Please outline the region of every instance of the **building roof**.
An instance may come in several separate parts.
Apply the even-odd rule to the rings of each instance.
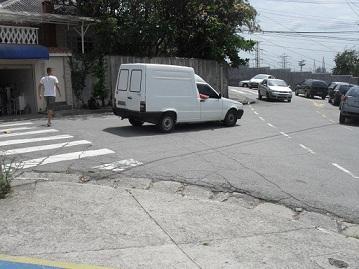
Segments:
[[[0,0],[0,9],[5,9],[9,11],[18,12],[24,12],[41,13],[42,11],[42,4],[43,0]]]
[[[96,20],[86,17],[81,17],[75,16],[46,13],[42,12],[42,3],[45,0],[0,0],[0,21],[9,22],[9,21],[18,22],[44,23],[64,24],[75,25],[95,22]]]

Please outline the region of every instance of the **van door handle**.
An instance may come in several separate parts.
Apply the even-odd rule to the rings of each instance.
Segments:
[[[130,100],[132,100],[132,97],[128,96],[130,97],[126,97]]]

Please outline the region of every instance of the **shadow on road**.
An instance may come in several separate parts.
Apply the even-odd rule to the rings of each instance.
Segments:
[[[102,131],[123,137],[141,137],[160,135],[166,135],[168,134],[161,133],[159,129],[158,129],[156,125],[152,125],[148,124],[150,125],[145,125],[141,127],[134,127],[130,125],[129,126],[113,127],[107,128]],[[196,132],[210,130],[214,131],[218,129],[222,129],[227,128],[229,129],[241,126],[238,124],[234,127],[226,127],[219,123],[209,123],[187,124],[182,124],[176,125],[175,129],[174,129],[173,133],[179,133]]]

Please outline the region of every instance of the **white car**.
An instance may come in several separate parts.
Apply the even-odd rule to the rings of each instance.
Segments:
[[[239,87],[244,87],[248,88],[249,86],[250,81],[248,80],[244,80],[239,82]]]
[[[157,125],[163,133],[172,131],[176,123],[187,123],[217,121],[221,121],[227,126],[234,126],[243,114],[243,105],[239,102],[224,98],[219,94],[205,81],[194,73],[194,69],[189,67],[167,65],[149,64],[122,64],[119,69],[114,101],[113,108],[114,113],[124,119],[126,117],[133,126],[141,126],[145,122],[149,122]]]
[[[265,79],[259,84],[258,91],[258,99],[262,101],[262,96],[264,96],[269,100],[273,99],[280,100],[286,100],[291,103],[292,95],[292,91],[285,81],[277,79]]]
[[[249,83],[249,87],[250,89],[254,88],[258,88],[258,85],[265,79],[275,79],[275,77],[271,75],[265,74],[259,74],[257,75],[251,79],[250,79]]]

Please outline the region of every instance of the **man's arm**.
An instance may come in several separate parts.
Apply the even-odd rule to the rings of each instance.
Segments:
[[[60,90],[59,85],[60,84],[56,83],[56,88],[60,97],[61,97],[61,93]]]
[[[38,87],[38,94],[40,99],[42,99],[42,91],[43,85],[40,81],[40,83]]]

